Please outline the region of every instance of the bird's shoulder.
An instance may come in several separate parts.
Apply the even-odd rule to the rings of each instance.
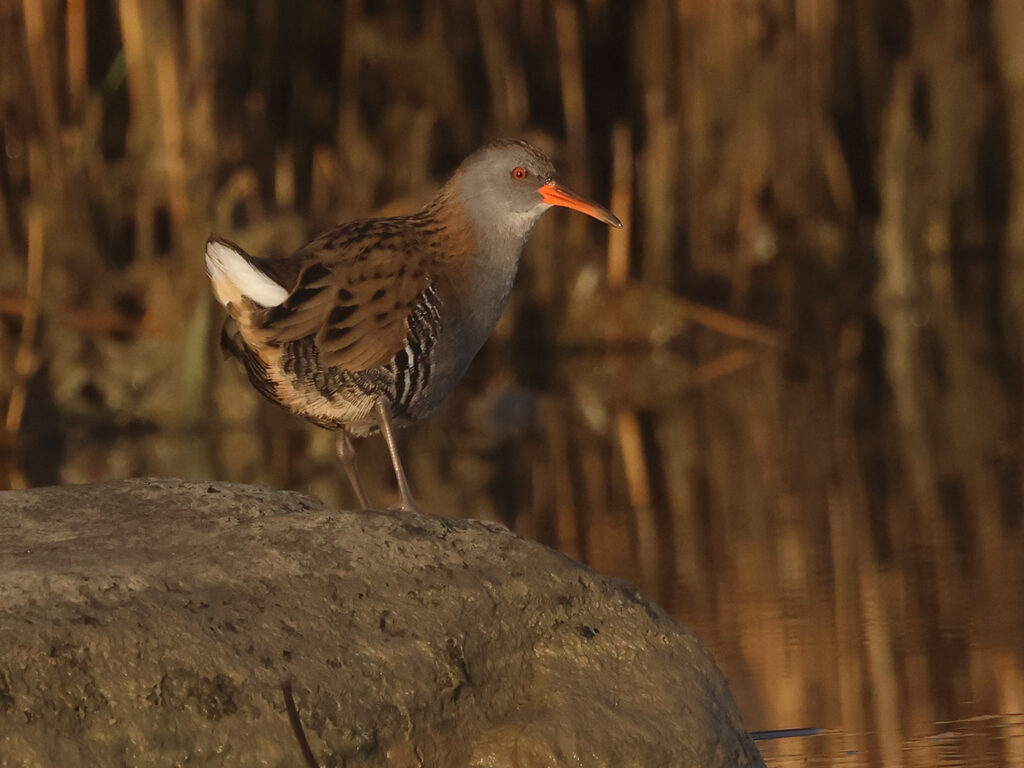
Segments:
[[[429,256],[430,242],[424,235],[424,224],[415,216],[399,216],[395,217],[358,219],[327,230],[316,237],[293,253],[290,259],[301,264],[313,262],[335,267],[393,259],[400,255],[410,258]]]
[[[310,336],[314,337],[322,366],[336,366],[355,371],[366,370],[386,364],[404,347],[409,315],[421,295],[430,286],[431,270],[435,257],[429,239],[412,216],[354,221],[326,231],[288,257],[297,274],[289,295],[279,306],[267,308],[257,320],[260,335],[265,342],[278,344]]]

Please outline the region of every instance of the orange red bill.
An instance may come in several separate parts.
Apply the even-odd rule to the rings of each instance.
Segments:
[[[550,205],[569,208],[584,213],[609,225],[618,228],[622,227],[621,221],[605,207],[570,190],[552,179],[541,186],[537,190],[544,202]]]

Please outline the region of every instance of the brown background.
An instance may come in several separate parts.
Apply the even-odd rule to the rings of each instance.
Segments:
[[[567,183],[610,204],[628,226],[621,235],[565,211],[544,217],[527,250],[512,306],[464,383],[437,417],[400,435],[414,489],[425,509],[499,519],[599,568],[632,578],[698,631],[719,657],[751,728],[814,725],[839,732],[789,749],[827,764],[935,764],[940,754],[973,765],[1024,765],[1022,722],[1006,716],[1024,711],[1021,355],[1024,348],[1024,3],[943,0],[497,1],[219,3],[200,0],[2,0],[0,15],[0,488],[150,474],[247,481],[312,492],[334,505],[352,503],[326,435],[263,403],[215,348],[221,313],[209,297],[201,246],[211,229],[258,254],[287,252],[324,227],[357,216],[414,209],[471,149],[496,136],[527,136],[553,153]],[[369,487],[382,503],[395,499],[383,448],[373,439],[360,445]]]

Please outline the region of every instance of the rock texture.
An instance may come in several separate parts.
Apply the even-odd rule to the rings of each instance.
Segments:
[[[690,632],[628,584],[595,573],[542,546],[469,522],[411,515],[331,511],[307,496],[220,483],[197,484],[173,480],[135,480],[0,494],[0,766],[300,766],[304,763],[285,711],[281,681],[290,677],[310,745],[323,766],[603,766],[763,766],[714,661]]]

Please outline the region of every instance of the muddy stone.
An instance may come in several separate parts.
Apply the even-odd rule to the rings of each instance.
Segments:
[[[763,766],[715,663],[694,636],[658,606],[620,580],[601,576],[536,543],[471,522],[413,515],[331,511],[309,497],[239,485],[161,480],[134,480],[0,494],[0,766],[301,766],[302,759],[285,711],[281,680],[291,678],[304,727],[321,764],[337,766]]]

